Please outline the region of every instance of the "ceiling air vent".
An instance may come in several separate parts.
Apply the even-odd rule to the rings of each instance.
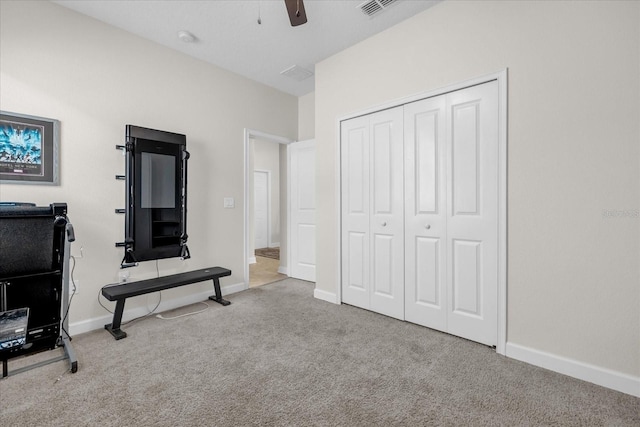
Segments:
[[[377,13],[382,11],[390,5],[398,0],[370,0],[359,5],[358,8],[360,8],[364,14],[368,16],[372,16]]]
[[[313,72],[297,65],[294,65],[281,72],[280,74],[291,78],[298,81],[302,81],[312,76]]]

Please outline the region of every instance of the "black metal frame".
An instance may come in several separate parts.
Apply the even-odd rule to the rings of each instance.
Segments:
[[[124,148],[126,152],[126,199],[125,240],[116,246],[123,246],[125,251],[121,266],[123,268],[136,266],[142,261],[176,257],[183,259],[191,258],[187,244],[187,161],[190,156],[186,149],[186,135],[145,128],[132,125],[126,125],[126,143],[124,147],[119,146],[115,148]],[[175,209],[143,209],[141,201],[141,175],[138,170],[141,164],[142,153],[158,153],[173,156],[175,160]],[[154,230],[154,225],[164,223],[171,225],[180,233],[174,236],[158,236],[160,225]],[[167,239],[168,244],[156,243],[162,238]],[[162,214],[171,217],[169,221],[163,220]],[[152,215],[162,215],[159,219]]]

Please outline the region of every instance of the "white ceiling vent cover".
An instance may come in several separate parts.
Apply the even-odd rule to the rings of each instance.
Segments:
[[[313,72],[297,65],[294,65],[284,70],[280,74],[293,79],[297,81],[302,81],[310,77],[314,74]]]
[[[377,13],[382,11],[393,3],[394,3],[398,0],[371,0],[361,4],[358,6],[364,14],[368,16],[372,16]]]

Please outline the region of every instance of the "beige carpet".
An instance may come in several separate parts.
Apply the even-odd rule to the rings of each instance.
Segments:
[[[491,348],[346,305],[333,305],[313,298],[313,284],[289,279],[227,296],[232,304],[226,307],[216,304],[200,314],[167,321],[152,317],[124,327],[129,337],[116,342],[107,331],[100,330],[75,337],[73,343],[79,358],[79,372],[65,375],[66,363],[60,362],[0,380],[0,426],[217,426],[628,426],[640,426],[640,399],[497,355]]]

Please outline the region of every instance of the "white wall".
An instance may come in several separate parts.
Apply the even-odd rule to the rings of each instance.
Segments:
[[[254,166],[254,170],[269,171],[271,176],[270,189],[271,195],[270,228],[271,234],[269,237],[269,247],[280,246],[280,146],[281,144],[258,139],[253,140]]]
[[[114,208],[124,208],[124,184],[113,177],[124,172],[124,159],[114,146],[123,143],[125,124],[132,124],[186,134],[190,153],[188,185],[188,242],[192,258],[184,262],[174,259],[159,261],[160,274],[166,274],[217,265],[230,268],[234,275],[221,281],[223,286],[243,282],[243,128],[255,129],[293,139],[297,136],[297,98],[241,77],[48,2],[3,2],[0,7],[0,109],[8,111],[59,119],[61,123],[61,185],[56,187],[1,184],[0,200],[31,201],[40,204],[67,202],[77,238],[71,252],[78,256],[83,246],[83,257],[78,259],[74,275],[79,289],[70,313],[71,324],[107,314],[98,304],[96,296],[103,285],[117,281],[122,251],[113,244],[124,239],[124,216],[114,214]],[[211,289],[210,282],[164,291],[163,301]],[[133,279],[156,276],[155,263],[148,262],[130,270]],[[155,303],[158,295],[128,299],[126,308]],[[223,209],[223,197],[235,197],[235,209]]]
[[[640,2],[563,2],[447,1],[316,65],[315,116],[318,173],[318,290],[337,294],[339,266],[335,254],[339,247],[336,197],[338,118],[385,102],[509,68],[508,181],[508,341],[541,352],[636,377],[640,376],[640,219],[636,216],[604,218],[603,210],[640,210],[640,131],[638,118],[640,113]]]
[[[298,141],[302,141],[315,138],[315,92],[314,92],[298,97]]]

